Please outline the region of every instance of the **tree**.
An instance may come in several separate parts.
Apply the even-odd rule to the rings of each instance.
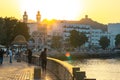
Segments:
[[[71,30],[73,31],[70,31],[70,35],[69,40],[70,38],[70,44],[75,48],[76,48],[82,45],[86,42],[88,41],[88,39],[84,33],[79,33],[79,32],[75,30]]]
[[[109,45],[110,44],[110,40],[105,36],[102,36],[99,41],[99,44],[102,48],[103,49],[105,50]]]
[[[117,35],[116,36],[115,41],[115,45],[118,47],[120,44],[120,34],[119,34]]]
[[[1,16],[0,19],[0,43],[1,45],[3,38],[4,40],[5,35],[2,33],[4,33],[4,29],[3,24],[4,24],[4,20]],[[4,35],[4,36],[3,37],[3,35]]]
[[[28,30],[29,32],[29,28],[28,28],[26,23],[20,22],[18,22],[16,26],[18,27],[15,27],[14,32],[15,37],[18,35],[23,35],[26,39],[27,40],[28,40],[30,36]]]
[[[87,36],[83,33],[80,33],[79,36],[80,37],[79,46],[84,45],[82,44],[86,44],[84,43],[88,41],[88,37],[85,37]]]
[[[51,47],[57,49],[61,47],[61,36],[57,36],[59,35],[55,36],[52,36],[52,42],[51,40],[52,44],[51,42]]]
[[[7,17],[5,18],[0,18],[0,44],[6,45],[8,47],[17,35],[23,35],[28,41],[29,35],[28,28],[26,23],[20,22],[16,19],[12,17],[8,18]]]

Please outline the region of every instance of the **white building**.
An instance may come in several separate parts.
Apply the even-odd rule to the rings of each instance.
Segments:
[[[92,29],[91,32],[90,38],[91,37],[90,45],[95,47],[99,47],[99,42],[100,38],[102,35],[103,31],[100,29]]]
[[[85,47],[93,46],[94,47],[100,47],[99,42],[100,38],[103,36],[107,36],[109,39],[108,34],[109,33],[102,31],[104,30],[98,29],[92,29],[90,25],[74,24],[70,24],[66,25],[66,23],[63,27],[64,29],[63,36],[64,40],[68,38],[70,35],[70,33],[68,33],[72,30],[75,30],[80,32],[85,33],[85,34],[88,38],[88,42],[85,43]]]
[[[88,42],[85,43],[85,47],[88,47],[89,46],[90,38],[90,33],[91,27],[89,25],[75,24],[71,24],[67,23],[69,24],[64,24],[63,29],[63,40],[67,40],[65,39],[69,38],[71,29],[72,30],[75,30],[79,32],[85,33],[85,34],[88,38]]]
[[[115,46],[115,38],[117,34],[120,34],[120,23],[113,23],[111,24],[112,23],[108,24],[108,32],[110,35],[110,44],[111,48],[114,48]]]
[[[106,32],[101,29],[94,29],[89,25],[85,25],[81,24],[77,21],[57,21],[52,25],[51,34],[50,33],[51,37],[53,35],[58,35],[58,34],[62,36],[64,41],[68,38],[69,38],[70,34],[71,29],[72,30],[75,30],[79,32],[85,33],[85,34],[88,38],[88,42],[86,42],[84,46],[87,47],[91,46],[96,47],[100,47],[99,42],[100,38],[103,36],[107,36],[109,39],[109,34],[108,34],[106,30]]]
[[[53,19],[52,24],[44,23],[46,24],[42,23],[40,24],[45,26],[44,27],[48,28],[47,29],[47,33],[45,34],[49,36],[47,37],[49,42],[50,42],[51,38],[51,36],[55,35],[59,35],[63,37],[63,40],[66,40],[70,35],[69,31],[70,32],[72,30],[74,30],[85,33],[85,34],[88,38],[88,42],[85,43],[85,47],[93,46],[96,47],[100,47],[99,42],[100,38],[103,36],[107,36],[108,38],[109,40],[110,38],[110,46],[108,47],[113,48],[115,47],[115,38],[117,34],[120,34],[120,23],[112,24],[108,24],[108,31],[104,31],[101,29],[94,29],[89,25],[84,25],[79,23],[79,21],[72,21],[58,20],[54,20]],[[29,28],[29,32],[31,36],[33,34],[31,33],[38,31],[38,27],[40,27],[39,25],[41,18],[41,17],[39,10],[36,16],[36,22],[30,23],[26,20],[28,20],[28,16],[26,12],[24,12],[23,19],[23,20],[25,23],[26,21]]]

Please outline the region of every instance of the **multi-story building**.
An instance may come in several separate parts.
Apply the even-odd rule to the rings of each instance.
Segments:
[[[110,39],[109,35],[107,31],[103,31],[102,29],[93,29],[90,25],[80,24],[79,21],[56,21],[55,24],[56,25],[52,25],[53,29],[51,29],[51,35],[50,33],[51,37],[53,35],[61,35],[63,38],[63,42],[67,43],[65,42],[67,38],[68,39],[70,35],[70,31],[72,30],[76,30],[76,31],[84,33],[88,38],[88,42],[85,43],[84,47],[91,47],[89,46],[94,47],[100,47],[99,42],[100,38],[103,36],[107,36],[108,38],[109,39]]]
[[[115,38],[117,34],[120,34],[120,23],[111,23],[109,24],[108,25],[108,32],[110,35],[110,44],[111,48],[115,48]]]
[[[101,29],[96,29],[91,27],[90,25],[80,24],[79,21],[73,21],[57,20],[53,20],[51,24],[41,22],[41,15],[39,11],[38,10],[36,17],[36,22],[32,22],[32,23],[28,21],[28,17],[27,12],[24,12],[23,19],[24,22],[26,22],[29,28],[30,35],[35,32],[38,31],[38,33],[44,35],[44,39],[41,39],[45,42],[44,43],[47,41],[48,41],[49,44],[52,42],[50,41],[52,36],[54,35],[58,35],[63,37],[63,42],[70,36],[70,32],[71,30],[75,30],[80,32],[85,33],[85,34],[88,38],[88,42],[85,43],[84,47],[90,47],[88,46],[96,47],[100,47],[99,42],[100,38],[103,36],[107,36],[108,38],[109,40],[110,38],[110,44],[109,48],[114,48],[115,46],[115,38],[117,34],[120,34],[120,23],[112,24],[108,24],[108,31],[105,31]],[[41,40],[40,38],[37,39]],[[47,39],[48,39],[48,40],[44,40]],[[36,39],[35,41],[37,41]]]
[[[64,24],[63,29],[63,40],[64,40],[68,39],[70,35],[70,31],[72,30],[76,30],[77,31],[85,34],[88,38],[88,42],[85,43],[85,47],[87,47],[89,45],[90,39],[90,33],[91,27],[89,25],[75,24]]]
[[[76,31],[84,33],[88,38],[88,42],[85,43],[85,47],[90,47],[88,46],[95,47],[100,47],[99,42],[100,38],[103,36],[107,36],[109,39],[108,33],[100,29],[93,29],[90,25],[76,24],[70,24],[72,25],[68,24],[70,25],[65,25],[64,28],[63,36],[64,40],[68,38],[70,35],[70,31],[72,30],[76,30]]]
[[[91,32],[90,38],[91,42],[90,40],[90,45],[93,47],[99,47],[99,42],[101,35],[103,31],[100,29],[91,29],[90,34]]]

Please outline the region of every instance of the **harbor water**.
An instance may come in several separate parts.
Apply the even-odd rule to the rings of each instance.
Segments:
[[[70,63],[71,64],[74,66],[79,66],[81,71],[85,71],[86,72],[86,76],[89,78],[95,78],[97,80],[120,80],[120,58],[115,58],[111,59],[89,59],[75,60]]]

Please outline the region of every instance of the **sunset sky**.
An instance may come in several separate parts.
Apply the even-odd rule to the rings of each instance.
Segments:
[[[36,14],[38,10],[39,10],[42,16],[42,19],[46,19],[45,18],[49,19],[72,20],[79,20],[85,16],[86,14],[91,18],[101,23],[107,24],[108,23],[115,23],[120,22],[120,0],[0,0],[0,17],[4,17],[6,16],[11,17],[11,16],[16,18],[18,19],[22,19],[22,18],[24,11],[27,11],[27,13],[29,17],[29,19],[31,19],[35,20],[36,18]]]

